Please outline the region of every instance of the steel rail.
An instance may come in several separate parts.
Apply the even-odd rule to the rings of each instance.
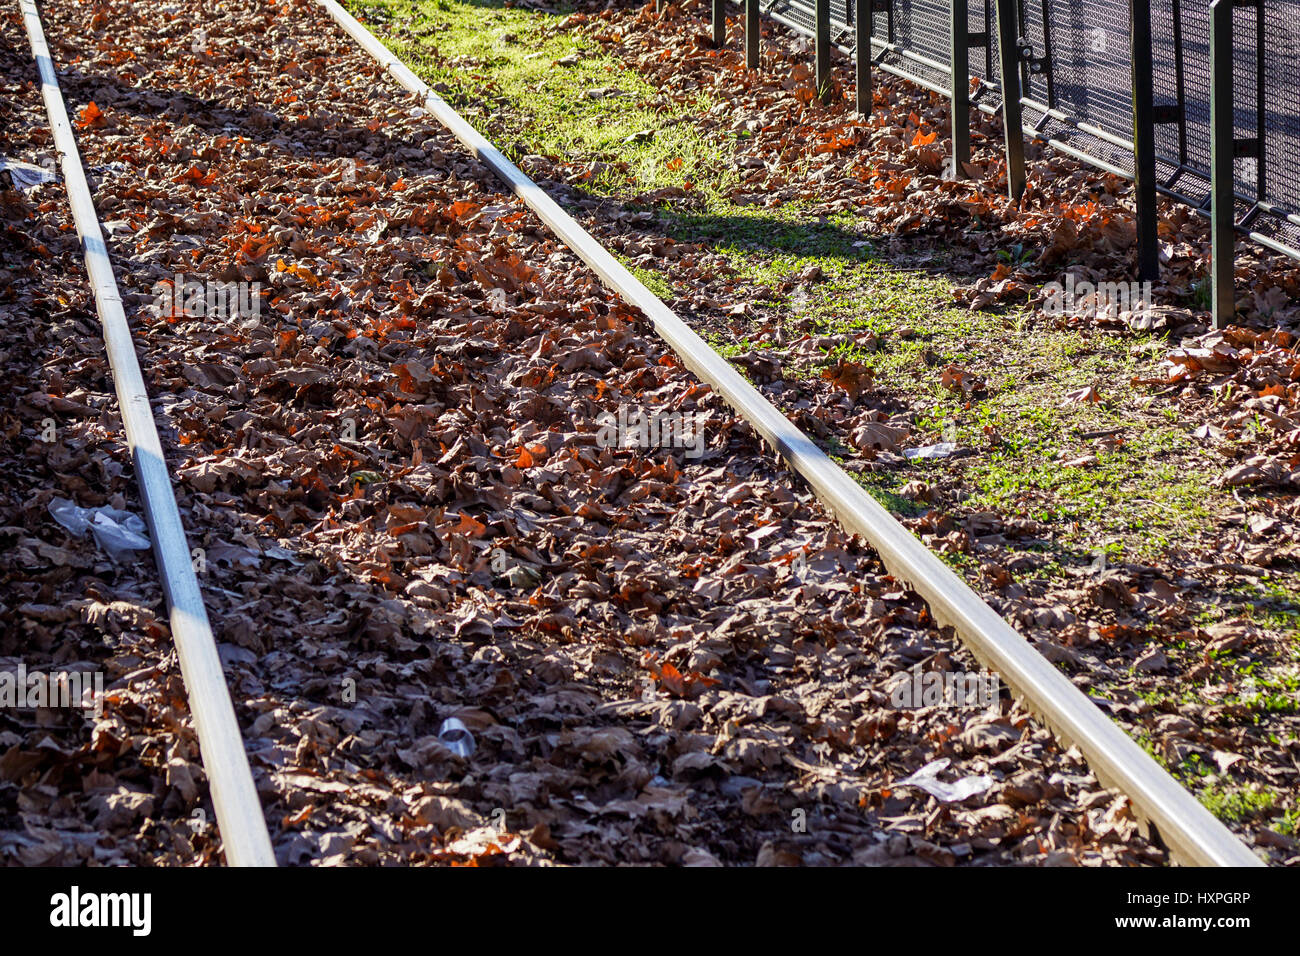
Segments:
[[[642,311],[690,370],[715,389],[799,473],[847,529],[869,541],[891,573],[922,596],[939,624],[953,627],[978,659],[997,672],[1062,739],[1079,747],[1100,780],[1127,793],[1140,815],[1179,861],[1190,865],[1255,866],[1264,864],[1220,822],[942,562],[638,280],[536,184],[485,139],[335,0],[316,0],[334,20],[404,88],[423,99],[423,105],[476,157],[501,178],[611,289]]]
[[[34,0],[18,0],[40,77],[41,90],[98,314],[159,573],[168,606],[170,627],[183,675],[228,864],[238,866],[275,866],[275,859],[212,632],[192,564],[192,560],[115,277]]]

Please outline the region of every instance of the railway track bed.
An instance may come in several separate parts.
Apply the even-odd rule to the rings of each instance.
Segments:
[[[721,399],[418,102],[403,94],[315,3],[147,6],[112,1],[93,10],[59,0],[42,11],[141,361],[277,861],[283,864],[550,863],[1040,865],[1162,864],[1168,853],[1142,835],[1128,797],[1099,783],[1078,749],[1061,744],[1007,693],[975,706],[914,706],[908,670],[979,674],[980,664],[861,540],[851,537]],[[0,857],[7,863],[199,863],[219,860],[220,847],[159,590],[147,561],[114,561],[50,517],[53,498],[140,510],[60,183],[3,193],[6,288],[0,358],[19,387],[5,390],[3,457],[15,464],[2,504],[5,627],[0,658],[48,668],[78,659],[107,673],[104,715],[0,716]],[[50,150],[18,21],[6,14],[2,28],[9,140],[36,164]],[[965,799],[939,799],[937,782],[968,787]]]

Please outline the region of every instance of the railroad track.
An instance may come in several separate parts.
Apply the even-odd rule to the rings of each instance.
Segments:
[[[1128,795],[1140,816],[1179,862],[1197,865],[1259,865],[1256,857],[970,589],[626,269],[538,186],[498,151],[333,0],[319,0],[328,15],[473,155],[504,182],[570,250],[627,303],[642,312],[684,365],[740,415],[800,475],[847,531],[868,541],[892,576],[918,593],[939,625],[951,626],[977,659],[998,673],[1016,695],[1063,741],[1078,746],[1099,778]],[[85,179],[33,2],[20,0],[42,76],[43,89],[104,326],[120,402],[127,417],[139,480],[172,613],[173,633],[178,646],[230,863],[269,863],[269,845],[207,624],[157,435]]]
[[[237,866],[270,866],[275,862],[224,677],[214,637],[203,602],[148,397],[96,212],[34,0],[20,0],[20,9],[40,75],[41,90],[97,310],[155,556],[168,607],[171,630],[183,673],[228,861]]]

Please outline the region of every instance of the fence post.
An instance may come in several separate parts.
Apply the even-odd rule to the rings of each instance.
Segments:
[[[969,13],[968,0],[951,0],[950,33],[951,99],[952,168],[953,178],[965,178],[963,164],[969,162],[970,150]]]
[[[871,115],[873,99],[871,73],[871,37],[873,30],[873,0],[854,0],[855,54],[855,85],[856,111],[864,117]]]
[[[715,47],[720,48],[725,45],[726,21],[726,0],[712,0],[712,17],[713,43]]]
[[[751,70],[758,69],[760,64],[760,41],[759,30],[760,0],[744,0],[745,6],[745,33],[746,67]]]
[[[1150,0],[1129,0],[1130,14],[1132,103],[1134,130],[1134,189],[1139,281],[1155,280],[1159,273],[1157,237],[1157,193],[1155,153],[1154,78]]]
[[[817,95],[821,98],[823,103],[829,103],[831,79],[830,0],[815,0],[815,61],[816,65],[815,76]]]
[[[1018,201],[1023,194],[1026,182],[1020,79],[1020,63],[1021,53],[1018,31],[1016,0],[996,0],[996,13],[998,29],[1000,76],[1003,99],[1003,113],[1008,192],[1011,199]]]
[[[1235,268],[1234,244],[1235,194],[1234,173],[1235,137],[1233,102],[1233,0],[1212,0],[1210,7],[1210,54],[1211,188],[1212,272],[1212,314],[1214,328],[1224,328],[1235,314],[1234,272]]]

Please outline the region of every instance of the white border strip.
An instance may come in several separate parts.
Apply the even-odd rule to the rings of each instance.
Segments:
[[[1005,680],[1063,740],[1077,744],[1099,779],[1124,791],[1178,861],[1191,865],[1260,866],[1264,863],[1051,664],[822,451],[535,184],[452,109],[335,0],[317,0],[330,16],[405,89],[423,98],[425,107],[476,157],[495,172],[607,285],[650,318],[660,336],[674,349],[688,367],[723,396],[811,486],[847,530],[868,540],[892,574],[919,593],[941,625],[952,626],[975,655]]]
[[[40,76],[42,92],[98,312],[129,447],[131,451],[160,577],[169,607],[169,620],[182,671],[227,860],[234,866],[275,866],[263,811],[255,789],[216,646],[191,562],[191,557],[120,296],[34,0],[18,0]]]

